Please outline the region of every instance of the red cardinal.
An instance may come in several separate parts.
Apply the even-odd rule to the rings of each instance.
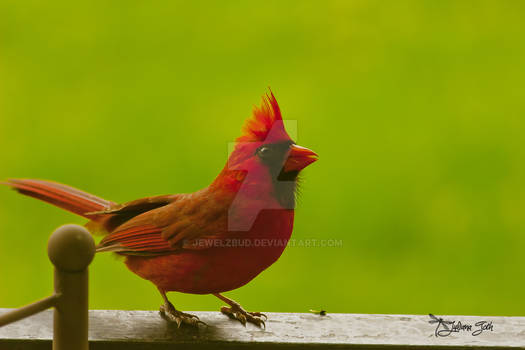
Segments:
[[[263,313],[245,311],[238,303],[220,294],[243,286],[276,261],[282,253],[291,235],[293,227],[297,176],[302,169],[318,159],[313,151],[296,145],[285,130],[280,110],[274,95],[264,95],[260,108],[255,108],[252,117],[246,120],[242,133],[224,168],[208,187],[193,193],[149,197],[122,204],[118,204],[55,182],[30,179],[10,179],[7,184],[22,194],[42,200],[89,219],[86,227],[93,233],[101,233],[105,235],[97,247],[97,252],[113,252],[126,257],[125,263],[131,271],[155,284],[165,301],[160,309],[163,316],[172,322],[194,325],[201,323],[196,316],[176,310],[165,294],[170,291],[197,294],[213,294],[230,306],[220,308],[223,313],[243,323],[250,322],[264,327]]]

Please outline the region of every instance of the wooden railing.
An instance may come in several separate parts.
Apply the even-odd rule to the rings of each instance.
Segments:
[[[23,350],[44,349],[64,350],[111,349],[212,349],[257,348],[261,349],[288,348],[328,349],[333,348],[373,349],[382,348],[416,349],[427,348],[451,349],[468,348],[525,348],[525,317],[434,316],[426,315],[314,314],[267,313],[266,330],[249,324],[244,328],[239,322],[230,320],[218,312],[195,312],[208,325],[197,328],[177,327],[161,318],[157,311],[123,311],[101,310],[88,311],[88,275],[87,268],[94,255],[94,241],[84,228],[74,225],[66,225],[54,232],[49,241],[48,250],[49,256],[55,267],[55,294],[21,309],[0,309],[0,350],[19,349]],[[45,310],[53,306],[55,311]]]
[[[218,312],[195,312],[209,326],[196,329],[185,327],[177,329],[176,325],[167,323],[156,311],[129,311],[95,310],[89,312],[89,345],[91,350],[104,349],[168,349],[172,350],[187,349],[282,349],[286,348],[327,349],[351,348],[356,349],[375,349],[379,348],[414,349],[428,348],[443,349],[476,348],[525,348],[525,317],[499,317],[443,316],[443,321],[461,321],[463,326],[472,325],[471,330],[464,330],[436,336],[437,323],[429,323],[433,320],[427,315],[380,315],[358,314],[328,314],[324,316],[313,314],[281,313],[269,313],[265,331],[249,323],[245,328],[239,322],[231,320]],[[30,350],[37,349],[50,349],[53,335],[52,312],[47,311],[0,329],[0,350],[19,349]],[[491,322],[492,330],[486,329],[478,335],[472,335],[479,327],[474,324],[484,321]],[[445,330],[442,324],[437,331]],[[0,314],[9,310],[0,309]]]

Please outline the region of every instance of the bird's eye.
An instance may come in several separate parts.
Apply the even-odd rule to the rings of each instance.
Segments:
[[[257,153],[259,156],[265,158],[269,156],[272,152],[271,148],[267,146],[263,146],[259,148],[258,147]]]

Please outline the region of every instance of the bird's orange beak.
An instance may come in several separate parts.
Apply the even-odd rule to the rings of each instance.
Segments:
[[[292,171],[299,171],[301,170],[310,164],[318,160],[318,155],[310,149],[293,144],[290,148],[289,155],[288,153],[288,158],[285,163],[283,169],[285,172]]]

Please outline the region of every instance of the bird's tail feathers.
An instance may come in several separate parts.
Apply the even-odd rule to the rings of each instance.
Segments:
[[[10,179],[6,182],[1,182],[22,194],[47,202],[63,209],[97,222],[97,215],[88,215],[89,213],[94,212],[108,210],[113,203],[93,195],[65,185],[50,181],[31,179]]]

